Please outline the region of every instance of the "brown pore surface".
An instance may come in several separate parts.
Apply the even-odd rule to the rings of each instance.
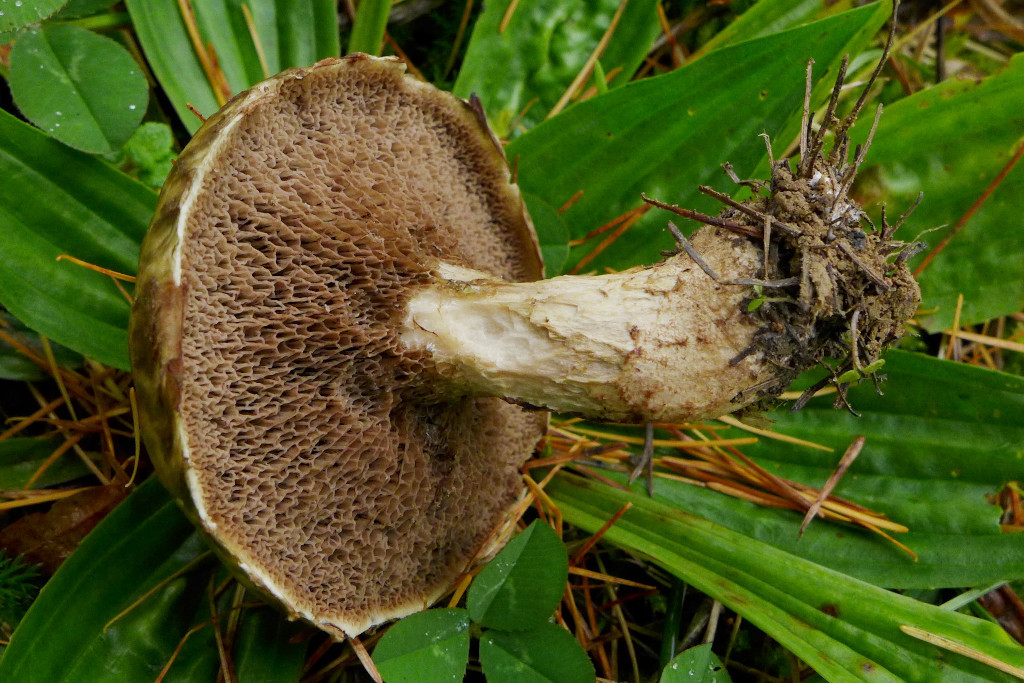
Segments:
[[[180,409],[201,509],[219,541],[266,587],[295,611],[336,633],[355,634],[384,619],[414,611],[439,596],[463,569],[521,492],[520,467],[542,432],[547,417],[495,399],[433,399],[417,378],[419,360],[403,356],[393,329],[411,287],[426,282],[438,257],[516,281],[538,277],[536,251],[501,155],[463,102],[411,81],[397,64],[363,59],[280,78],[279,95],[260,99],[240,119],[192,205],[182,240],[182,284],[186,291]]]

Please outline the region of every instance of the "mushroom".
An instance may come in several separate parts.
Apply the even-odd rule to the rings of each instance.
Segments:
[[[357,635],[373,625],[422,609],[440,597],[470,564],[498,550],[509,530],[508,515],[523,492],[518,470],[544,432],[548,409],[620,422],[688,421],[735,411],[782,391],[795,374],[848,342],[818,302],[796,306],[829,334],[809,337],[814,353],[798,353],[780,341],[779,303],[750,312],[755,287],[790,287],[812,252],[797,252],[796,238],[762,250],[765,220],[743,216],[775,211],[766,200],[700,231],[660,264],[602,276],[565,276],[543,281],[537,241],[503,154],[478,107],[406,76],[401,61],[358,54],[284,72],[237,96],[206,122],[180,156],[165,186],[143,247],[130,338],[145,441],[160,476],[224,558],[291,613],[339,637]],[[868,364],[880,346],[902,332],[903,308],[885,330],[860,317],[860,356]],[[891,267],[874,262],[886,291],[910,297],[904,263]],[[840,287],[827,301],[844,321],[851,305]],[[836,205],[836,196],[815,179],[816,204]],[[824,291],[826,267],[813,266],[815,291]],[[846,234],[832,222],[828,237]]]

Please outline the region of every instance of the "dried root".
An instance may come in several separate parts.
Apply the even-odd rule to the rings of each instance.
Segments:
[[[906,321],[914,315],[920,300],[919,287],[905,263],[925,246],[892,239],[915,205],[891,225],[883,212],[880,226],[875,226],[850,196],[850,188],[869,147],[882,110],[879,104],[867,141],[851,153],[849,133],[892,44],[892,32],[884,54],[851,112],[840,121],[834,118],[848,62],[844,57],[821,125],[815,132],[810,111],[811,67],[809,63],[798,163],[771,159],[770,181],[741,181],[727,163],[723,168],[736,183],[752,188],[756,197],[741,202],[705,186],[700,191],[721,201],[727,207],[717,216],[706,215],[643,197],[646,202],[703,223],[721,227],[761,243],[764,263],[757,279],[723,280],[710,270],[679,230],[669,223],[678,244],[709,276],[723,284],[753,286],[755,294],[748,303],[749,314],[762,323],[753,343],[734,359],[734,363],[755,352],[779,369],[775,377],[747,391],[763,397],[779,395],[800,372],[817,364],[827,368],[830,376],[806,390],[793,407],[799,410],[817,390],[830,383],[838,387],[837,405],[849,406],[845,393],[851,383],[870,376],[877,383],[883,349],[903,336]],[[827,154],[824,149],[828,130],[834,133],[834,143]]]

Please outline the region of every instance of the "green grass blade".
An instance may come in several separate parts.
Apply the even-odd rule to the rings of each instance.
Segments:
[[[360,52],[372,55],[380,55],[387,22],[392,4],[391,0],[363,0],[358,6],[356,15],[349,39],[348,53]]]
[[[204,116],[211,116],[219,107],[217,98],[194,51],[177,4],[174,0],[125,0],[135,30],[150,67],[186,128],[193,133],[202,123],[185,105],[190,104]]]
[[[269,75],[293,66],[307,66],[320,59],[339,55],[336,7],[330,0],[212,0],[193,4],[196,24],[203,44],[211,46],[232,94],[247,88]],[[217,96],[197,55],[176,0],[127,0],[126,4],[140,42],[153,71],[185,126],[193,132],[201,125],[199,120],[185,106],[190,103],[204,116],[209,116],[219,108]],[[243,5],[250,11],[251,24],[246,16]]]
[[[137,270],[138,246],[154,209],[156,194],[94,157],[71,149],[5,113],[0,113],[0,208],[0,225],[5,239],[0,240],[0,303],[30,328],[82,354],[119,369],[128,369],[127,334],[129,303],[110,278],[66,261],[56,261],[63,253],[132,276]]]
[[[900,627],[905,624],[950,639],[971,650],[1014,667],[1024,667],[1024,650],[996,625],[921,603],[803,560],[691,514],[670,507],[639,494],[625,492],[571,475],[558,475],[546,489],[567,521],[594,533],[629,500],[634,506],[606,532],[605,541],[645,554],[668,571],[741,614],[831,681],[1008,681],[1014,679],[984,663],[939,648],[905,634]]]

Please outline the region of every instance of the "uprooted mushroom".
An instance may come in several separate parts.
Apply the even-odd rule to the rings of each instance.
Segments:
[[[130,336],[146,442],[161,476],[225,558],[289,611],[338,636],[358,634],[374,624],[421,609],[442,595],[467,565],[499,547],[522,486],[518,470],[545,431],[546,408],[614,422],[684,421],[718,416],[780,393],[796,373],[846,348],[849,368],[866,368],[899,333],[917,303],[917,290],[888,227],[864,233],[859,210],[845,197],[845,159],[819,160],[793,173],[784,161],[775,165],[770,193],[726,212],[661,263],[610,275],[561,277],[544,281],[536,239],[500,148],[477,107],[406,76],[400,62],[355,55],[285,72],[236,97],[205,123],[179,159],[164,188],[142,255]]]

